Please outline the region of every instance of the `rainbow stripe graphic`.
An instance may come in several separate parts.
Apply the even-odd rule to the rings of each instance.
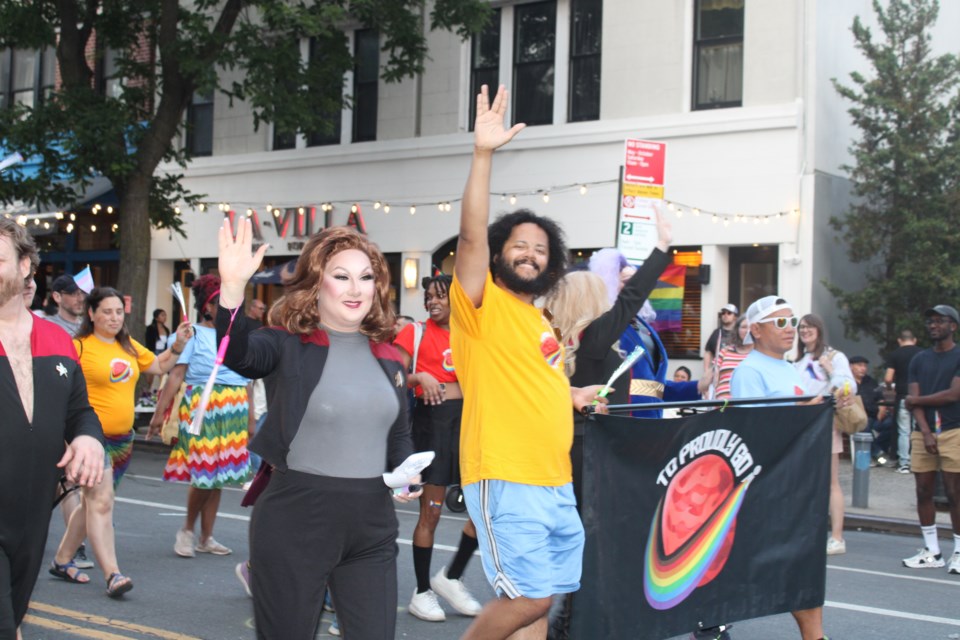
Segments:
[[[656,313],[656,318],[652,324],[653,328],[658,332],[669,331],[682,331],[682,305],[684,293],[686,270],[686,265],[669,265],[663,272],[654,290],[650,295],[649,300]]]
[[[665,610],[677,606],[697,587],[717,557],[741,507],[747,488],[754,475],[735,488],[701,529],[669,558],[663,558],[661,554],[662,543],[660,539],[661,515],[664,503],[662,498],[653,519],[645,553],[644,591],[647,601],[654,609]]]

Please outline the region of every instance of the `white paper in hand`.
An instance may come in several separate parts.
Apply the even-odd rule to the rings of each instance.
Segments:
[[[383,478],[386,485],[390,488],[394,489],[407,487],[411,482],[415,476],[422,472],[425,468],[431,464],[435,456],[435,452],[430,451],[413,454],[391,472],[383,474]]]

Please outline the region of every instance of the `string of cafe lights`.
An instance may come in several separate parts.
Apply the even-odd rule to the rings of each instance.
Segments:
[[[392,200],[348,199],[332,201],[320,201],[319,210],[326,213],[343,208],[355,214],[363,208],[389,214],[394,210],[405,211],[414,216],[419,211],[435,208],[442,213],[452,211],[452,204],[461,202],[463,198],[458,197],[450,199],[430,200]],[[799,209],[784,210],[764,214],[719,212],[672,200],[664,199],[664,206],[678,218],[688,215],[695,217],[709,217],[712,223],[727,226],[731,224],[768,224],[774,220],[799,217]],[[617,184],[617,179],[590,181],[515,191],[491,192],[491,196],[512,206],[521,198],[537,197],[545,204],[549,204],[553,195],[575,192],[584,197],[591,188]],[[71,234],[77,227],[77,212],[58,211],[53,213],[21,214],[16,216],[16,221],[23,226],[32,224],[48,230],[52,227],[51,219],[58,221],[68,220],[64,230]],[[216,210],[226,215],[230,210],[237,210],[251,216],[264,205],[259,202],[228,202],[200,201],[193,210],[201,213]],[[276,217],[284,210],[295,209],[302,215],[312,206],[302,205],[302,201],[294,204],[267,203],[264,209]],[[115,207],[96,203],[89,212],[95,216],[102,213],[111,216],[119,214]],[[112,232],[118,232],[118,223],[106,221]],[[175,215],[183,215],[184,209],[177,205],[174,209]],[[89,229],[95,233],[99,226],[97,222],[92,222]],[[14,218],[13,214],[5,213],[6,218]]]
[[[665,199],[664,204],[668,211],[672,212],[677,218],[681,218],[688,213],[694,217],[710,217],[712,223],[716,224],[721,223],[728,227],[731,223],[738,224],[746,224],[751,223],[755,225],[768,224],[773,220],[786,218],[797,219],[800,213],[799,209],[784,210],[766,214],[731,213],[703,210],[699,207]]]

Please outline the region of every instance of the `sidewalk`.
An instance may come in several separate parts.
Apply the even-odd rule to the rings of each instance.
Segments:
[[[851,505],[853,492],[852,487],[853,471],[850,459],[841,459],[839,473],[846,504],[844,525],[846,529],[865,529],[919,535],[919,524],[916,509],[915,483],[913,475],[897,473],[895,468],[875,467],[870,469],[869,476],[868,508],[856,508]],[[947,538],[952,536],[949,512],[938,508],[936,518],[940,537]]]

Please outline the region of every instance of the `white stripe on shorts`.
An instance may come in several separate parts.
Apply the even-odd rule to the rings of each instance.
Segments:
[[[489,492],[489,480],[480,480],[480,517],[488,538],[491,551],[492,560],[497,573],[493,582],[494,589],[502,591],[509,599],[514,599],[522,595],[515,585],[503,571],[500,562],[500,556],[493,530],[492,520],[489,514],[488,504]]]

